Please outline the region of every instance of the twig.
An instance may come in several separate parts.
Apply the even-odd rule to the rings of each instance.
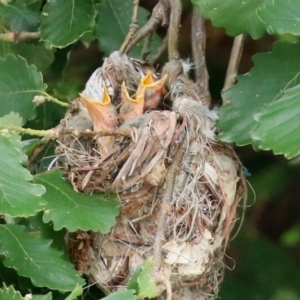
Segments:
[[[147,57],[150,53],[150,49],[152,37],[152,33],[149,33],[146,37],[144,43],[144,45],[142,50],[141,59],[144,61],[146,61]]]
[[[166,186],[161,204],[161,208],[158,215],[157,226],[157,231],[153,247],[153,259],[156,265],[157,272],[161,265],[161,256],[162,242],[165,238],[165,232],[167,213],[169,207],[172,200],[173,190],[177,173],[181,164],[184,155],[186,151],[186,146],[184,141],[178,150],[172,162],[172,164],[169,170],[165,180],[165,184]]]
[[[193,59],[195,66],[195,80],[198,87],[198,91],[200,98],[204,98],[205,103],[209,105],[211,101],[211,97],[209,91],[209,76],[206,65],[205,53],[206,43],[206,38],[205,23],[197,7],[193,7],[192,23],[192,27],[191,31],[192,37],[191,39],[192,43],[192,47]]]
[[[124,51],[132,39],[136,32],[138,28],[138,16],[139,0],[133,0],[133,13],[131,23],[129,27],[129,30],[125,39],[120,49],[120,53],[124,53]]]
[[[10,130],[23,134],[27,134],[33,136],[47,137],[51,137],[55,138],[58,136],[58,132],[57,131],[52,129],[48,130],[36,130],[28,128],[23,128],[18,126],[10,125],[0,125],[0,130]]]
[[[180,58],[179,52],[178,49],[178,45],[179,31],[181,18],[182,8],[181,0],[168,0],[171,8],[170,20],[169,31],[168,29],[169,35],[168,48],[168,52],[169,60],[176,60]]]
[[[4,33],[0,33],[0,40],[2,40],[10,42],[17,42],[26,40],[31,39],[39,39],[40,37],[40,33],[39,31],[35,32],[27,32],[23,31],[19,32],[12,32],[8,31]]]
[[[168,11],[166,5],[164,1],[160,0],[157,5],[153,8],[152,14],[148,22],[134,35],[132,39],[126,46],[123,50],[123,53],[128,53],[133,46],[138,42],[145,37],[150,33],[154,32],[158,27],[161,24],[167,19],[167,13]]]
[[[245,38],[244,33],[240,35],[235,37],[234,40],[230,58],[228,66],[224,85],[223,90],[227,89],[233,85],[235,83],[238,71],[238,69],[243,49],[244,39]]]
[[[154,66],[156,66],[154,65],[158,63],[157,62],[161,56],[166,50],[168,45],[168,33],[167,33],[163,40],[162,40],[160,48],[158,50],[156,55],[152,57],[151,61],[150,59],[150,64]]]
[[[71,130],[60,130],[60,133],[64,135],[73,135],[77,137],[82,137],[80,136],[87,137],[96,138],[100,137],[109,136],[113,136],[117,137],[120,136],[127,137],[131,137],[131,131],[128,129],[116,129],[118,130],[110,131],[93,131],[89,130],[85,131]]]

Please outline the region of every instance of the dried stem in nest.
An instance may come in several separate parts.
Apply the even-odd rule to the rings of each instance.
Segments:
[[[181,146],[178,150],[172,162],[172,164],[167,174],[165,182],[166,187],[165,189],[163,198],[161,204],[161,208],[158,216],[157,227],[157,233],[155,238],[153,256],[154,260],[156,264],[156,268],[159,270],[161,262],[161,257],[162,241],[165,237],[164,235],[166,223],[166,219],[168,210],[171,206],[170,202],[171,203],[176,175],[180,169],[181,164],[186,148],[185,142],[183,142]]]
[[[186,151],[186,144],[184,140],[181,146],[178,150],[172,162],[172,164],[165,179],[165,189],[160,208],[157,221],[157,230],[153,247],[153,259],[156,265],[155,264],[156,279],[164,285],[166,289],[167,295],[167,300],[172,300],[172,290],[170,281],[166,278],[165,278],[164,274],[160,274],[160,270],[162,259],[162,244],[165,239],[165,232],[167,221],[167,215],[171,207],[171,203],[175,182],[176,177],[181,165],[184,155]]]
[[[243,49],[244,41],[245,37],[243,33],[240,35],[235,37],[234,40],[230,58],[225,79],[224,87],[223,88],[224,90],[230,88],[235,83],[238,71],[238,69]],[[226,104],[223,101],[223,105]]]
[[[133,13],[131,23],[129,26],[129,30],[125,39],[120,49],[120,53],[124,53],[124,51],[132,39],[136,32],[138,28],[138,16],[139,0],[133,0]]]
[[[206,65],[205,53],[206,43],[206,38],[205,23],[197,7],[193,7],[192,24],[192,31],[191,29],[192,37],[191,39],[192,43],[192,47],[193,59],[195,66],[195,80],[198,87],[198,91],[200,98],[204,98],[204,102],[209,105],[211,101],[211,97],[209,91],[209,76]]]

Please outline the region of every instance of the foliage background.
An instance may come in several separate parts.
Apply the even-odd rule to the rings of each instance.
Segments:
[[[235,270],[226,272],[225,280],[221,287],[220,298],[227,300],[243,299],[248,300],[270,299],[275,300],[293,300],[300,299],[299,275],[300,271],[300,196],[299,188],[300,174],[300,161],[297,157],[289,161],[282,156],[274,156],[271,151],[254,151],[251,145],[236,148],[245,166],[252,175],[247,178],[255,193],[250,190],[245,222],[238,236],[230,245],[228,253],[228,267]],[[75,99],[92,72],[100,65],[104,56],[120,46],[116,42],[125,36],[131,15],[130,9],[122,10],[121,14],[129,12],[123,16],[128,23],[124,28],[117,28],[113,30],[107,26],[108,20],[96,18],[95,35],[103,37],[95,42],[89,33],[84,34],[78,43],[72,44],[75,39],[70,37],[69,45],[54,44],[59,48],[46,48],[35,41],[15,43],[0,41],[0,56],[2,57],[11,52],[24,56],[30,64],[35,64],[43,73],[44,81],[48,86],[48,93],[64,101]],[[221,92],[233,38],[228,37],[223,29],[217,29],[207,20],[207,60],[210,77],[211,92],[215,104],[220,104]],[[264,29],[259,28],[252,36],[255,40],[248,36],[245,45],[239,73],[243,74],[249,71],[253,65],[252,55],[260,52],[271,51],[275,40],[297,40],[297,37],[290,35],[263,35]],[[27,122],[24,126],[36,129],[48,129],[57,125],[64,114],[64,109],[51,102],[47,102],[37,108],[37,117]],[[2,283],[8,285],[13,284],[23,295],[31,291],[37,294],[47,295],[48,289],[32,285],[29,279],[21,276],[17,277],[15,271],[0,264],[0,276]],[[44,224],[40,213],[35,217],[18,219],[19,225],[42,227],[42,234],[54,239],[54,247],[61,250],[61,242],[65,231],[54,231],[51,223]],[[183,57],[191,57],[190,36],[191,4],[186,0],[184,10],[180,39],[180,52]],[[54,145],[50,144],[45,150],[30,161],[28,166],[33,174],[44,172],[52,159]],[[25,26],[0,9],[2,32],[7,19],[15,21],[10,24],[10,30],[19,30],[19,26]],[[100,294],[93,286],[84,290],[85,299],[98,299]],[[141,5],[146,9],[141,17],[145,20],[156,1],[141,1]],[[33,10],[41,5],[43,1],[28,1],[15,1],[19,5],[23,2],[29,5]],[[97,5],[102,5],[108,16],[112,1],[95,1]],[[25,24],[27,31],[37,27],[35,16],[30,14],[29,19],[34,21]],[[65,295],[54,291],[53,299],[65,299]],[[157,33],[162,36],[166,32],[161,28]],[[87,27],[95,25],[83,19]],[[120,33],[120,37],[111,35],[112,31]],[[238,34],[232,27],[228,33]],[[296,27],[294,35],[300,35]],[[290,53],[285,53],[284,60]],[[51,5],[47,7],[51,12]]]

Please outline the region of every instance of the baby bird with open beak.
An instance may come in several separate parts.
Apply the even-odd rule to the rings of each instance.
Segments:
[[[122,104],[120,108],[120,112],[119,116],[121,121],[125,122],[130,119],[132,119],[142,114],[146,111],[156,109],[159,105],[161,100],[165,93],[164,85],[167,78],[167,75],[160,79],[155,81],[152,72],[148,71],[145,77],[142,78],[140,83],[137,89],[135,99],[130,97],[125,85],[124,81],[121,88],[121,94]]]
[[[115,106],[111,103],[111,99],[109,95],[108,91],[105,85],[103,87],[103,97],[101,101],[94,99],[87,98],[84,94],[80,94],[80,96],[86,106],[93,123],[93,127],[94,131],[110,131],[114,130],[118,122],[118,117],[117,112]],[[98,138],[99,150],[102,155],[106,155],[113,149],[114,143],[115,138],[110,136],[107,136]]]

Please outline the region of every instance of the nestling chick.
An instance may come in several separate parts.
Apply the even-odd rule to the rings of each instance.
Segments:
[[[162,98],[165,93],[164,85],[167,78],[167,75],[160,79],[155,82],[152,72],[148,71],[147,75],[142,78],[136,92],[136,99],[130,97],[127,90],[125,86],[125,82],[123,82],[121,89],[122,104],[120,110],[120,119],[124,122],[142,114],[146,111],[156,109],[159,105]]]
[[[94,99],[90,99],[81,93],[80,96],[86,106],[93,123],[93,127],[94,131],[112,131],[116,126],[118,122],[118,118],[117,113],[115,106],[111,102],[111,100],[107,89],[105,85],[103,87],[103,96],[102,101],[98,101]],[[109,136],[105,137],[99,137],[98,139],[99,147],[99,151],[104,155],[108,153],[112,149],[114,142],[114,137]]]
[[[137,95],[139,91],[139,89],[145,89],[144,106],[144,111],[157,109],[163,96],[164,96],[166,92],[164,87],[167,77],[167,75],[165,75],[160,79],[156,81],[155,82],[154,77],[151,71],[148,71],[145,77],[143,78],[142,79],[140,84],[137,90]]]

